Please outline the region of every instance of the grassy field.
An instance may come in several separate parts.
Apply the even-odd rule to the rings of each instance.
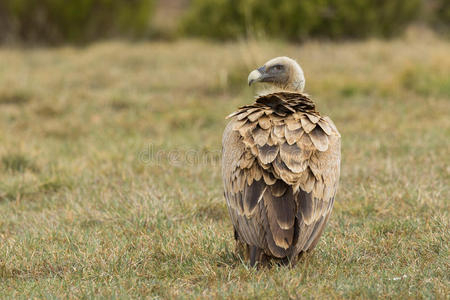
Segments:
[[[2,48],[0,54],[0,298],[67,297],[74,298],[119,297],[181,298],[230,297],[234,299],[267,297],[298,298],[448,298],[450,294],[449,212],[450,196],[450,43],[427,34],[416,33],[399,40],[354,42],[340,44],[311,42],[301,46],[269,42],[214,44],[196,41],[127,44],[120,42],[105,42],[80,49],[69,48],[21,50]],[[248,71],[279,54],[298,58],[306,73],[306,90],[316,101],[320,111],[333,119],[343,137],[341,183],[331,221],[317,248],[294,268],[278,267],[258,270],[249,268],[235,253],[232,229],[222,192],[220,165],[221,134],[226,123],[224,117],[240,105],[251,102],[254,91],[245,86]]]

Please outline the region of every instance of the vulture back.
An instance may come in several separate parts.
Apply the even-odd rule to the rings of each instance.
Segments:
[[[332,209],[338,184],[340,168],[340,135],[333,122],[327,117],[323,117],[316,111],[314,103],[304,94],[288,92],[280,92],[259,97],[254,104],[244,106],[229,116],[230,120],[223,135],[223,150],[222,167],[225,196],[238,243],[244,246],[252,264],[274,258],[295,262],[301,253],[314,248],[327,222]]]

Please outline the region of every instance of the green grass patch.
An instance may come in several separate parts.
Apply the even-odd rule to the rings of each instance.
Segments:
[[[335,43],[319,42],[296,45],[262,42],[217,44],[194,41],[142,43],[105,42],[85,48],[45,48],[23,51],[0,48],[0,62],[6,61],[0,75],[0,143],[0,298],[123,298],[188,299],[209,298],[246,299],[283,298],[444,299],[450,294],[449,259],[449,216],[450,182],[448,144],[450,137],[450,95],[447,91],[446,66],[450,66],[450,42],[429,37],[424,39]],[[223,118],[238,107],[253,101],[254,89],[246,87],[248,72],[278,54],[297,58],[305,72],[306,90],[316,102],[320,113],[331,117],[342,134],[342,164],[340,185],[330,222],[315,251],[307,255],[293,268],[277,266],[253,270],[234,250],[233,231],[223,195],[220,160],[222,133],[227,121]]]
[[[2,165],[5,170],[15,172],[20,172],[22,173],[28,170],[35,172],[39,170],[35,163],[29,158],[23,154],[17,153],[10,153],[2,156],[1,159]]]
[[[417,66],[417,67],[405,69],[401,75],[401,81],[405,89],[407,89],[417,93],[423,96],[446,96],[450,95],[450,71],[444,69],[438,68],[429,68],[421,66]]]

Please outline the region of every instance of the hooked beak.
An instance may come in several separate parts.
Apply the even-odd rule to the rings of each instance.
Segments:
[[[251,86],[253,82],[259,82],[263,80],[264,79],[265,71],[265,66],[263,66],[259,68],[255,70],[254,70],[249,74],[248,79],[248,85]]]

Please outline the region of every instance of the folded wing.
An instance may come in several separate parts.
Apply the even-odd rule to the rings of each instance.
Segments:
[[[248,245],[262,249],[267,255],[280,258],[297,256],[301,252],[311,249],[316,245],[331,212],[339,178],[340,152],[340,136],[335,126],[329,118],[320,116],[315,110],[314,104],[304,95],[296,93],[278,93],[260,97],[253,105],[245,106],[230,116],[231,120],[225,131],[223,139],[223,174],[226,200],[234,227],[240,240]]]

